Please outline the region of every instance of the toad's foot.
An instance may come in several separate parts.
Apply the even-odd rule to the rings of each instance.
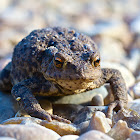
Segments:
[[[107,114],[107,118],[111,118],[110,119],[112,118],[112,114],[113,110],[117,111],[123,109],[125,105],[126,104],[122,101],[116,100],[115,101],[109,104]]]
[[[57,120],[57,121],[66,123],[70,124],[72,122],[68,120],[63,118],[56,115],[51,114],[46,111],[45,110],[41,108],[37,110],[32,110],[32,108],[28,108],[28,112],[31,116],[46,120],[50,122],[53,120]]]

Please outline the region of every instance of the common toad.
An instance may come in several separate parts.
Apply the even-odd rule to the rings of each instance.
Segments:
[[[101,86],[105,83],[110,83],[114,96],[115,100],[109,106],[107,115],[111,118],[112,111],[117,108],[122,109],[127,102],[127,92],[126,88],[125,83],[119,71],[115,69],[110,69],[106,68],[102,69],[100,67],[100,55],[97,47],[91,38],[87,36],[70,29],[58,27],[48,28],[35,30],[31,32],[31,33],[15,46],[13,54],[12,61],[1,71],[0,76],[0,89],[2,90],[6,89],[7,90],[12,89],[11,92],[13,96],[18,102],[26,112],[32,116],[51,121],[55,119],[60,121],[69,122],[69,121],[58,116],[49,114],[44,110],[41,107],[34,95],[49,96],[62,96],[79,93],[93,89]]]

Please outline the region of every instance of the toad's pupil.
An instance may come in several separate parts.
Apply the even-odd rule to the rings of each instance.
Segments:
[[[55,60],[55,61],[57,65],[61,64],[63,63],[57,60]]]

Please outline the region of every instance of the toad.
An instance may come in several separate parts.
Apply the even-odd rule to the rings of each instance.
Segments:
[[[100,64],[100,55],[97,47],[94,42],[91,38],[87,36],[70,29],[58,27],[48,28],[40,29],[32,31],[28,36],[24,38],[15,46],[11,62],[0,72],[0,90],[11,90],[11,94],[17,101],[22,108],[29,114],[34,117],[36,117],[50,121],[53,119],[69,123],[69,121],[59,116],[50,114],[43,109],[42,109],[40,105],[35,97],[36,95],[45,96],[64,96],[72,94],[76,94],[96,88],[100,87],[106,83],[110,83],[110,85],[113,91],[114,98],[114,102],[109,104],[108,109],[107,116],[111,118],[112,111],[115,109],[122,109],[126,105],[127,101],[127,92],[125,83],[119,71],[115,69],[105,68],[101,69]]]

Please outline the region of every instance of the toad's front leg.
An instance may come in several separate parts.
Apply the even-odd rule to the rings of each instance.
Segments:
[[[42,86],[43,83],[36,78],[31,78],[33,79],[28,79],[23,81],[19,83],[13,87],[11,92],[13,96],[18,102],[21,107],[30,115],[34,117],[40,118],[43,119],[50,121],[52,121],[52,119],[54,119],[62,122],[69,123],[71,122],[63,118],[56,115],[54,115],[50,114],[43,109],[42,109],[40,105],[36,99],[33,94],[33,92],[39,92],[41,90]],[[50,87],[51,89],[51,82],[47,81],[46,81],[45,85],[47,90],[48,88],[48,91]]]
[[[108,107],[107,117],[110,118],[111,118],[113,109],[118,110],[122,109],[127,103],[127,91],[126,87],[125,82],[121,74],[118,70],[114,69],[111,69],[105,68],[103,69],[102,70],[102,74],[101,79],[100,79],[96,81],[95,82],[96,85],[100,86],[104,84],[105,83],[110,83],[110,85],[113,91],[114,98],[114,102],[110,103],[110,105]]]

